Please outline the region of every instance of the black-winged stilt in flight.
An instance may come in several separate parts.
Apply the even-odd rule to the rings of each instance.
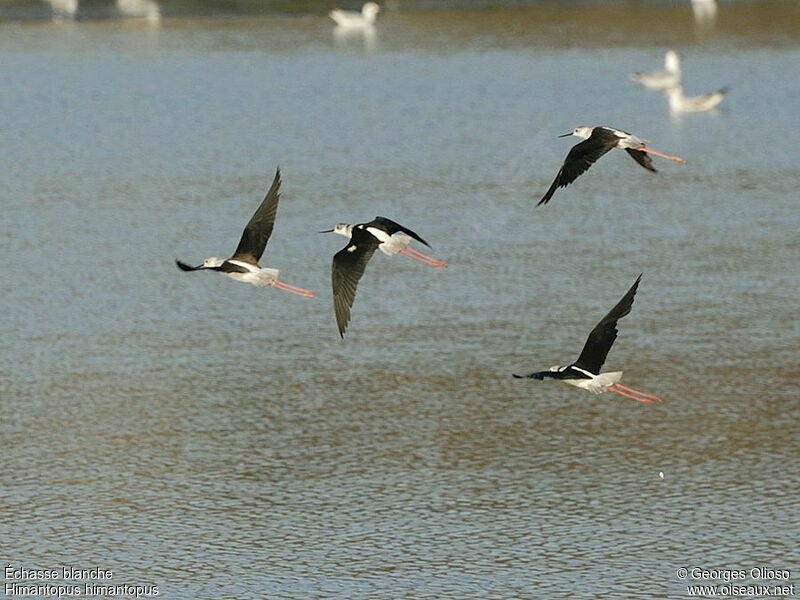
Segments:
[[[513,374],[514,378],[528,378],[540,380],[547,378],[553,378],[596,394],[606,391],[610,391],[646,404],[662,400],[656,396],[641,392],[620,384],[623,371],[599,373],[617,336],[617,321],[630,313],[635,294],[642,276],[640,275],[629,290],[611,311],[597,324],[589,335],[579,358],[568,366],[553,366],[547,371],[536,372],[525,376]]]
[[[258,286],[270,286],[309,298],[314,297],[315,292],[290,285],[278,280],[279,269],[263,268],[258,264],[273,229],[279,201],[281,180],[278,167],[274,180],[262,202],[246,226],[235,252],[230,258],[223,260],[216,257],[206,258],[200,266],[192,267],[176,259],[177,266],[184,271],[211,270],[219,272],[235,280]]]
[[[342,338],[350,320],[350,312],[355,296],[357,285],[364,272],[366,266],[376,249],[380,249],[385,255],[403,254],[433,267],[446,267],[445,263],[424,254],[410,247],[410,243],[412,239],[430,247],[426,241],[413,231],[389,219],[378,216],[372,222],[357,224],[338,223],[334,228],[319,233],[336,233],[350,238],[348,244],[334,256],[332,264],[332,282],[334,307],[339,333]]]
[[[585,139],[571,148],[563,164],[551,186],[537,205],[547,204],[559,187],[566,187],[592,166],[599,158],[614,148],[623,148],[640,165],[649,171],[656,172],[648,153],[681,163],[686,163],[683,159],[658,152],[647,146],[645,140],[626,132],[608,127],[593,127],[581,126],[576,128],[571,132],[558,137],[566,137],[572,135]]]
[[[676,85],[667,89],[666,93],[668,97],[670,109],[672,113],[693,112],[703,112],[712,110],[718,106],[722,101],[730,88],[725,87],[717,91],[697,96],[684,96],[682,85]]]
[[[681,79],[681,73],[680,56],[675,50],[668,50],[665,55],[665,68],[660,70],[646,73],[631,73],[628,78],[650,89],[665,89],[680,83]]]
[[[331,10],[329,13],[330,18],[341,28],[369,28],[373,26],[377,15],[380,11],[379,5],[372,1],[364,3],[360,12],[337,9]]]

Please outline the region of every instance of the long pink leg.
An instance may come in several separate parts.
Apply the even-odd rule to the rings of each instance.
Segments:
[[[629,394],[613,386],[610,386],[605,389],[634,400],[638,402],[645,403],[653,403],[654,401],[652,400],[636,396]]]
[[[683,159],[678,157],[665,154],[648,147],[644,146],[637,149],[637,150],[644,151],[657,156],[680,163],[684,164],[687,162]]]
[[[446,263],[443,262],[428,256],[409,246],[404,249],[399,251],[400,253],[410,257],[411,258],[433,267],[447,267]]]
[[[645,393],[623,385],[619,383],[616,383],[615,386],[623,390],[640,395],[642,397],[649,398],[655,401],[660,402],[663,400],[660,397],[650,394]]]
[[[271,285],[276,288],[305,297],[309,298],[313,298],[317,294],[313,291],[291,285],[281,281],[274,280]]]

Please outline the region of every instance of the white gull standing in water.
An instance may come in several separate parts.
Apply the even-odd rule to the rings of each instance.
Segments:
[[[696,96],[684,96],[682,85],[676,85],[665,90],[668,97],[670,109],[672,113],[693,112],[702,112],[709,111],[717,107],[723,100],[729,88],[725,87],[713,92]]]
[[[691,0],[692,8],[696,21],[701,22],[706,22],[713,21],[717,12],[717,5],[716,0]]]
[[[631,73],[628,78],[638,83],[649,89],[664,89],[681,83],[681,71],[680,56],[675,50],[668,50],[665,55],[665,68],[647,73]]]
[[[51,6],[52,12],[52,18],[55,20],[70,19],[74,19],[78,11],[79,7],[78,0],[45,0]]]
[[[117,0],[116,4],[118,10],[124,17],[135,18],[143,18],[150,22],[154,23],[160,21],[161,17],[161,13],[159,5],[155,0]]]
[[[379,6],[376,2],[369,1],[364,4],[360,12],[335,9],[329,12],[330,18],[335,22],[338,27],[345,28],[366,28],[374,26],[377,14],[381,11]]]

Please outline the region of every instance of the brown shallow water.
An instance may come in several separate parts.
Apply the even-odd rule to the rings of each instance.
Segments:
[[[0,24],[3,129],[0,246],[5,258],[0,359],[3,463],[0,494],[3,566],[112,568],[115,583],[154,584],[168,598],[395,598],[687,597],[676,568],[797,568],[798,398],[798,169],[788,125],[799,119],[797,6],[777,3],[724,7],[714,24],[698,29],[686,7],[648,6],[389,12],[375,36],[334,36],[321,16],[165,19],[159,26],[109,20],[54,23],[8,21]],[[402,257],[375,257],[362,281],[346,340],[338,339],[330,305],[329,265],[344,239],[315,234],[341,220],[366,221],[378,214],[397,219],[427,238],[449,269],[433,270]],[[265,263],[279,267],[286,281],[319,291],[314,302],[175,269],[173,262],[229,252],[278,164],[284,173],[284,195]],[[510,376],[574,359],[588,331],[642,272],[644,280],[606,368],[625,371],[625,383],[666,398],[653,407]],[[654,147],[687,158],[687,166],[660,163],[654,176],[614,152],[545,207],[534,207],[573,142],[555,137],[579,124],[612,124],[651,139]],[[683,50],[686,85],[693,94],[729,83],[733,90],[718,114],[669,117],[664,99],[625,81],[626,72],[659,67],[666,47]]]

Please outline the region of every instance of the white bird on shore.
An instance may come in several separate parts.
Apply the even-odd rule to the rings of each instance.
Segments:
[[[345,28],[368,28],[373,26],[376,19],[376,15],[381,11],[379,6],[376,2],[369,1],[364,4],[360,12],[335,9],[329,12],[330,18],[334,21],[338,27]]]
[[[702,112],[709,111],[717,107],[723,100],[729,88],[725,87],[717,91],[702,95],[696,96],[684,96],[682,85],[676,85],[667,89],[670,109],[673,113],[690,112]]]
[[[78,0],[46,0],[52,9],[52,16],[54,20],[69,19],[74,19],[78,11],[79,5]]]
[[[631,73],[628,78],[638,83],[649,89],[664,89],[681,83],[681,71],[680,56],[675,50],[668,50],[665,55],[665,65],[664,69],[659,70],[647,73]]]
[[[158,22],[161,18],[161,13],[159,5],[155,0],[117,0],[116,4],[118,10],[124,17],[133,18],[143,18],[150,22]]]
[[[696,21],[701,22],[707,22],[711,21],[715,18],[717,11],[717,5],[716,0],[691,0],[692,8]]]

